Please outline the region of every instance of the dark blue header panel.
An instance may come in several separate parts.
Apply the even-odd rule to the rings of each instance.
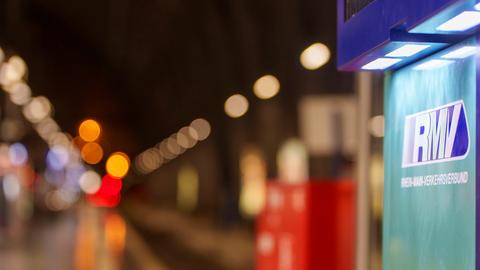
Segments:
[[[460,42],[478,31],[480,24],[480,4],[476,4],[478,0],[376,0],[372,1],[366,0],[359,0],[352,5],[351,0],[337,0],[338,11],[338,66],[340,70],[350,71],[367,70],[385,70],[398,68],[431,54],[452,44]]]

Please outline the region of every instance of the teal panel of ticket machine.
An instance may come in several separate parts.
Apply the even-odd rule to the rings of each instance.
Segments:
[[[385,131],[384,148],[385,170],[383,247],[383,270],[469,270],[480,269],[480,186],[477,182],[477,170],[480,166],[479,150],[480,104],[480,61],[479,46],[480,5],[477,1],[407,0],[377,0],[371,1],[339,0],[339,69],[347,71],[367,70],[385,73]],[[362,41],[361,30],[372,29]],[[355,1],[364,5],[355,6]]]
[[[383,261],[385,269],[475,269],[476,257],[476,213],[477,205],[476,200],[477,84],[477,61],[474,55],[464,57],[464,51],[476,48],[476,40],[472,39],[428,57],[423,60],[393,72],[387,76],[385,84],[385,106],[386,132],[384,144],[385,172],[384,237]],[[461,53],[463,58],[457,59],[450,58]]]

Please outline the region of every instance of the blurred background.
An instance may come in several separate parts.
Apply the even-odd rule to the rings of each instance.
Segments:
[[[150,0],[61,1],[57,0],[0,0],[0,7],[0,149],[0,269],[298,269],[296,261],[308,261],[304,269],[353,269],[362,265],[367,269],[380,269],[383,178],[383,89],[381,75],[339,73],[336,69],[336,1],[292,0],[208,0],[204,1]],[[314,263],[314,254],[327,254]],[[285,205],[292,199],[293,213]]]

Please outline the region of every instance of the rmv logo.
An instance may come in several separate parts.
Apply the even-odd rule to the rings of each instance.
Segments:
[[[462,100],[433,109],[407,116],[405,122],[403,152],[403,160],[402,167],[420,166],[420,165],[464,159],[467,155],[469,151],[469,137],[468,124],[464,102]]]

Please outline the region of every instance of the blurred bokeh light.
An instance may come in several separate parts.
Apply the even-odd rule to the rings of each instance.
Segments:
[[[103,177],[100,187],[96,193],[87,196],[87,200],[91,203],[96,206],[109,208],[117,206],[119,204],[121,197],[120,193],[123,185],[122,180],[118,178],[114,178],[108,174]]]
[[[9,64],[12,70],[15,75],[11,75],[14,76],[10,79],[13,80],[19,80],[23,78],[26,74],[27,70],[27,66],[25,62],[20,56],[16,55],[13,55],[8,61]]]
[[[310,70],[314,70],[318,69],[327,63],[330,59],[331,55],[330,51],[327,46],[321,43],[314,43],[308,47],[301,53],[300,60],[301,63],[304,68]]]
[[[47,164],[51,169],[59,171],[59,170],[63,170],[69,161],[69,154],[67,150],[62,146],[54,146],[48,151],[47,158]]]
[[[82,148],[81,149],[81,155],[83,160],[87,163],[92,165],[97,164],[103,159],[103,148],[97,143],[93,142],[89,142],[89,143],[84,144]]]
[[[96,121],[92,119],[89,119],[84,121],[80,124],[78,132],[79,132],[79,135],[84,141],[89,142],[93,142],[97,140],[100,136],[101,132],[101,128],[100,124]]]
[[[7,88],[8,91],[10,95],[10,99],[13,103],[17,105],[22,106],[28,103],[31,99],[31,97],[32,93],[30,88],[26,83],[22,82],[18,82],[16,83],[15,83],[11,86]]]
[[[303,142],[296,138],[291,138],[284,143],[281,147],[277,156],[277,164],[279,180],[284,182],[291,183],[298,183],[305,182],[309,180],[309,176],[308,155],[307,150]]]
[[[199,178],[198,171],[194,167],[190,166],[184,166],[180,168],[177,179],[177,205],[182,211],[189,212],[193,211],[197,206],[198,202],[199,182]]]
[[[202,141],[208,138],[211,132],[211,127],[210,123],[206,120],[202,118],[201,118],[194,120],[190,125],[190,127],[194,129],[189,129],[189,133],[192,139]]]
[[[40,96],[39,97],[35,97],[25,106],[23,111],[24,115],[30,122],[34,123],[38,123],[50,116],[52,111],[52,107],[50,102],[46,97]]]
[[[382,115],[378,115],[373,117],[369,120],[369,131],[371,135],[375,137],[380,138],[384,137],[384,116]]]
[[[275,76],[271,75],[265,75],[258,79],[254,84],[253,89],[254,93],[258,98],[263,99],[269,99],[275,96],[279,93],[280,89],[280,83],[279,81]]]
[[[15,143],[10,146],[9,151],[10,160],[13,165],[18,166],[24,165],[27,162],[28,158],[28,152],[26,148],[23,144],[19,143]]]
[[[249,103],[245,96],[244,96],[240,94],[236,94],[231,96],[225,101],[224,108],[225,112],[229,117],[234,118],[238,118],[246,114],[249,108]]]
[[[10,57],[7,63],[5,63],[1,66],[0,71],[0,83],[5,86],[7,86],[15,82],[19,81],[26,75],[27,67],[27,66],[24,60],[20,57],[16,55],[15,55],[11,57]]]
[[[3,187],[5,196],[8,201],[12,202],[16,200],[20,194],[21,190],[20,182],[19,181],[18,177],[14,174],[8,174],[4,177],[3,182]]]
[[[99,189],[101,184],[101,178],[99,174],[92,170],[90,170],[83,173],[80,178],[79,181],[80,186],[83,191],[88,194],[92,194],[96,193]]]
[[[117,178],[122,178],[128,173],[130,165],[130,159],[125,153],[119,152],[118,152],[111,154],[106,163],[106,170],[110,176]]]
[[[266,165],[259,149],[253,148],[247,148],[242,154],[240,162],[241,182],[242,184],[240,194],[240,211],[247,217],[253,217],[260,213],[264,206],[266,194],[266,181],[267,176]]]

